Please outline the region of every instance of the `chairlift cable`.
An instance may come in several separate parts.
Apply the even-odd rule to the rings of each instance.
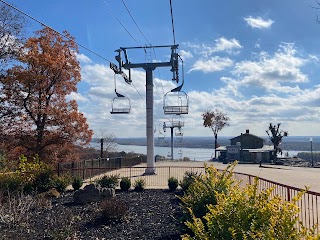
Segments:
[[[5,4],[15,10],[29,18],[38,23],[48,28],[56,33],[69,40],[75,43],[82,48],[99,57],[104,60],[105,60],[110,63],[112,62],[101,55],[97,53],[85,46],[76,42],[73,38],[69,37],[66,35],[58,31],[46,24],[37,19],[26,13],[14,6],[10,4],[3,0],[0,0],[0,2],[4,3]]]
[[[133,81],[131,84],[137,92],[144,103],[145,105],[146,101],[145,100],[137,89],[133,83]]]
[[[163,95],[159,97],[161,98],[162,101],[162,99],[164,94],[165,94],[164,89],[162,82],[163,81],[160,81],[162,89]],[[153,52],[155,57],[156,62],[157,60],[157,56],[156,55],[155,48],[153,48]],[[159,80],[161,80],[161,77],[159,68],[157,68],[158,73],[159,77]]]
[[[132,35],[122,23],[120,20],[115,14],[112,10],[110,6],[106,3],[107,2],[103,0],[104,4],[108,7],[109,10],[113,15],[119,23],[123,28],[135,42],[139,45],[141,45]]]
[[[152,44],[151,44],[143,33],[142,31],[133,17],[125,2],[123,1],[125,0],[122,0],[122,2],[130,16],[133,21],[140,32],[148,44],[152,46]]]

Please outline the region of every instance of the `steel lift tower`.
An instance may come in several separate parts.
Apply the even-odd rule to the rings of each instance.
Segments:
[[[181,129],[184,125],[184,122],[181,116],[178,119],[172,118],[172,120],[167,123],[165,121],[163,124],[163,129],[165,133],[166,131],[167,130],[165,129],[170,128],[171,138],[171,160],[174,160],[173,149],[174,149],[174,145],[173,136],[174,128],[178,128],[180,132],[181,135]]]
[[[113,70],[117,73],[122,75],[126,82],[131,82],[131,69],[136,68],[143,68],[146,72],[146,125],[147,147],[147,167],[144,173],[150,175],[155,173],[154,145],[154,136],[153,101],[153,72],[156,68],[161,67],[171,67],[171,71],[173,72],[173,79],[171,80],[178,82],[178,55],[176,51],[179,45],[166,45],[164,46],[155,46],[133,47],[128,47],[124,48],[122,47],[115,51],[119,54],[114,58],[119,62],[119,67],[113,66]],[[171,54],[170,61],[166,62],[135,63],[129,62],[127,51],[134,49],[145,49],[147,48],[171,48]],[[122,70],[122,69],[123,68],[130,71],[128,79]],[[122,59],[122,52],[124,55],[124,62]]]

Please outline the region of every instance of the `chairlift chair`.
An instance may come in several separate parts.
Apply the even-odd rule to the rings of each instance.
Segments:
[[[159,124],[158,129],[158,139],[161,140],[165,140],[165,135],[163,131],[160,129],[162,128],[161,124]]]
[[[180,137],[184,136],[183,135],[183,132],[181,128],[177,128],[179,129],[175,129],[175,136]]]
[[[182,87],[184,84],[184,72],[183,74],[182,81],[181,85],[173,89],[165,94],[164,97],[163,104],[164,114],[173,114],[177,115],[184,114],[188,114],[189,103],[189,99],[187,94],[183,91],[181,91]],[[183,68],[183,61],[182,64],[182,72],[184,71]],[[181,60],[182,61],[181,57],[179,56]]]
[[[110,113],[113,114],[129,114],[131,109],[131,102],[129,98],[117,92],[116,87],[116,77],[114,76],[115,89],[116,97],[114,97],[111,104],[111,108],[112,108]]]
[[[131,104],[130,99],[118,93],[117,92],[117,97],[113,98],[112,103],[112,108],[110,113],[113,114],[129,114],[131,109]]]

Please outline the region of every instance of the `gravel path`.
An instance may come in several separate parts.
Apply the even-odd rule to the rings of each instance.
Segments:
[[[17,224],[0,224],[0,239],[72,239],[156,239],[160,240],[173,239],[180,239],[182,225],[180,221],[181,208],[178,200],[175,194],[166,190],[145,190],[141,192],[132,191],[126,192],[117,191],[115,198],[128,207],[128,211],[123,221],[118,222],[107,222],[101,218],[101,204],[97,203],[82,205],[73,205],[72,193],[67,193],[63,196],[53,201],[51,209],[38,207],[27,212]]]

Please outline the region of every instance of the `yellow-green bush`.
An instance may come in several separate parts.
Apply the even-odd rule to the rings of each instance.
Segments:
[[[207,212],[205,216],[201,218],[195,216],[191,207],[189,210],[192,216],[192,220],[186,222],[187,227],[191,230],[194,236],[184,235],[182,239],[197,239],[201,240],[218,239],[222,240],[227,239],[275,239],[279,240],[296,239],[320,239],[314,233],[313,229],[307,229],[302,226],[301,231],[297,225],[299,209],[295,202],[302,198],[303,192],[298,194],[292,201],[284,201],[278,196],[271,196],[273,189],[269,189],[259,192],[257,188],[257,178],[253,185],[248,185],[244,188],[240,188],[238,184],[234,184],[228,191],[215,191],[216,201],[215,205],[211,204],[207,206]]]
[[[18,168],[15,172],[11,173],[5,173],[0,175],[0,190],[5,191],[13,192],[17,190],[28,194],[32,192],[38,192],[36,193],[45,192],[52,188],[56,188],[59,192],[63,192],[70,183],[71,182],[71,178],[67,176],[57,176],[54,172],[51,166],[47,164],[40,161],[38,157],[33,158],[30,162],[24,155],[20,155]]]
[[[207,212],[207,204],[216,204],[216,194],[222,192],[226,194],[234,182],[232,178],[233,170],[236,164],[236,162],[227,167],[223,172],[218,172],[217,169],[212,166],[205,165],[205,174],[200,176],[194,177],[193,181],[186,191],[184,195],[180,198],[182,202],[183,210],[184,208],[185,219],[191,219],[191,217],[188,209],[190,208],[193,214],[197,217],[203,217]]]
[[[30,173],[37,172],[51,168],[49,165],[41,161],[40,160],[38,156],[34,157],[31,161],[27,159],[28,158],[23,155],[22,154],[19,158],[19,162],[17,171],[15,172],[26,172]]]

